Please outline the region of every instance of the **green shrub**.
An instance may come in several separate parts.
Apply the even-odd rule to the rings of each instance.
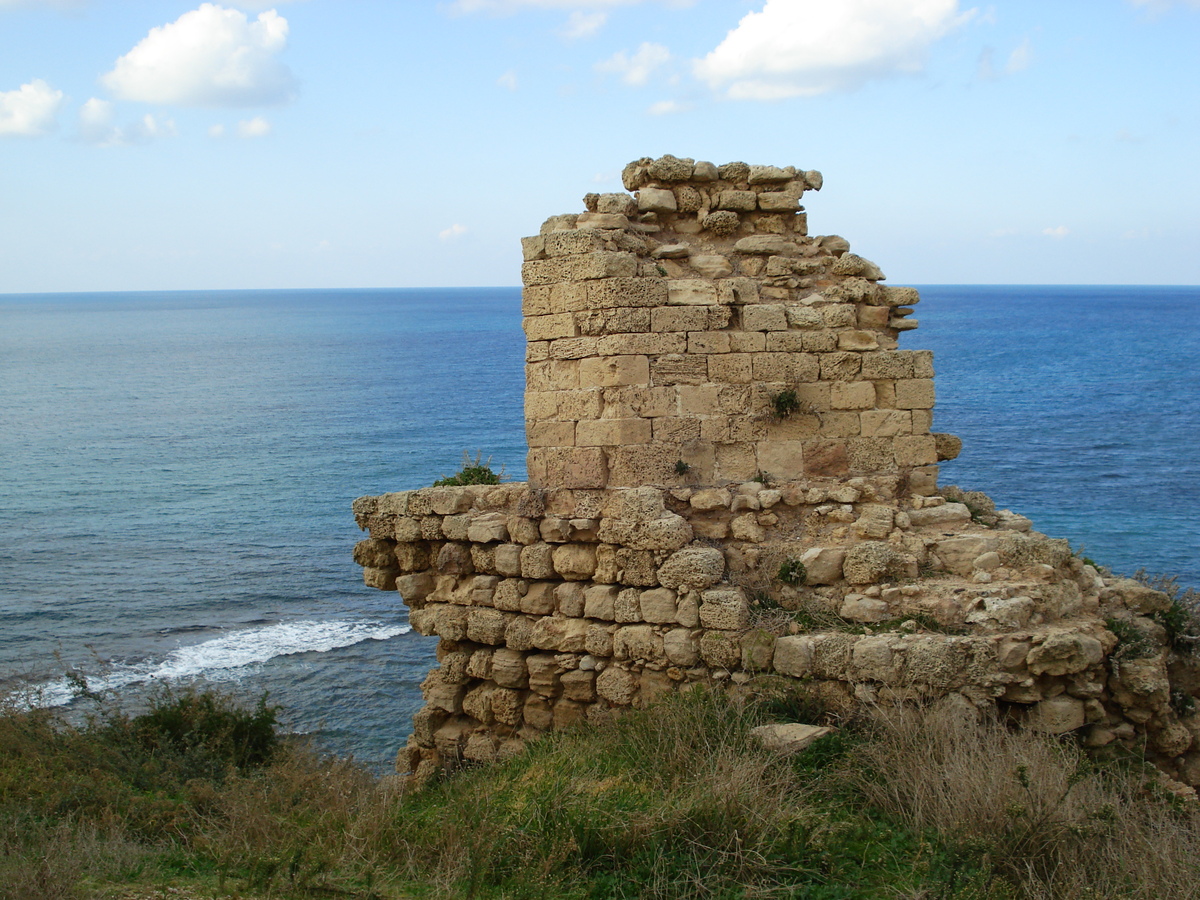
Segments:
[[[780,566],[778,573],[778,580],[789,585],[799,585],[805,582],[807,576],[806,567],[799,559],[787,558]]]
[[[433,483],[434,487],[451,486],[480,485],[491,485],[500,484],[504,474],[503,467],[500,473],[495,472],[490,468],[491,456],[485,463],[482,459],[482,452],[478,451],[473,461],[468,452],[464,451],[462,468],[454,475],[441,478]]]

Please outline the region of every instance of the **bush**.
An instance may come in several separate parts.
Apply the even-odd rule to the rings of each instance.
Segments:
[[[482,452],[478,451],[474,460],[464,450],[462,468],[454,475],[441,478],[433,483],[434,487],[451,486],[478,485],[491,485],[500,484],[504,473],[503,467],[500,473],[496,473],[490,468],[491,456],[486,462],[482,461]]]

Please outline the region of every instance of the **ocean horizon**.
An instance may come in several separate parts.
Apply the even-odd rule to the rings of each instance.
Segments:
[[[384,768],[407,737],[436,641],[411,632],[399,596],[366,588],[350,554],[358,534],[349,506],[357,496],[418,487],[458,470],[464,453],[480,453],[510,480],[524,479],[523,358],[519,287],[0,294],[0,685],[31,690],[46,704],[73,703],[65,671],[83,672],[92,687],[125,698],[154,686],[202,679],[253,698],[265,691],[285,708],[289,729],[311,734],[320,746]],[[941,484],[979,489],[1114,572],[1158,571],[1200,588],[1200,527],[1190,512],[1200,498],[1200,462],[1192,451],[1193,424],[1200,421],[1200,286],[926,285],[916,315],[922,327],[901,336],[901,348],[934,350],[938,399],[933,427],[964,439],[960,459],[942,465]]]

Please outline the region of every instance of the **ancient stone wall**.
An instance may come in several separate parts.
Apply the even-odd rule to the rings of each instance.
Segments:
[[[530,484],[591,489],[680,482],[723,484],[766,475],[776,477],[900,473],[920,492],[932,493],[937,450],[930,428],[934,396],[931,353],[898,350],[897,335],[918,323],[907,318],[919,297],[913,288],[884,287],[878,266],[852,253],[842,237],[809,237],[801,200],[806,190],[821,188],[820,173],[734,163],[720,166],[667,157],[633,163],[624,171],[625,186],[638,192],[586,196],[587,212],[549,218],[537,236],[524,239],[524,326],[528,338],[526,416]]]
[[[437,487],[359,498],[353,512],[369,536],[354,549],[369,586],[398,591],[418,632],[439,637],[438,666],[422,685],[426,702],[398,767],[424,775],[462,759],[486,761],[517,751],[529,737],[583,720],[595,723],[688,683],[751,690],[771,679],[801,679],[837,710],[876,701],[935,700],[970,715],[996,706],[1044,732],[1079,732],[1087,745],[1145,747],[1162,767],[1190,784],[1200,783],[1200,719],[1189,702],[1200,689],[1200,665],[1164,627],[1171,599],[1157,589],[1099,573],[1016,513],[997,511],[985,495],[938,487],[936,461],[958,453],[957,439],[930,433],[933,386],[930,354],[897,348],[917,293],[879,285],[882,274],[838,237],[808,237],[799,198],[822,181],[817,173],[733,163],[723,167],[666,157],[626,167],[628,194],[588,195],[584,214],[553,217],[525,246],[529,482],[491,486]]]

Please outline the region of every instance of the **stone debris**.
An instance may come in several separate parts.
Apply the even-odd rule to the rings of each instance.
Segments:
[[[1086,746],[1145,747],[1162,770],[1185,784],[1200,784],[1200,715],[1190,711],[1200,687],[1200,663],[1176,651],[1154,616],[1169,605],[1165,593],[1100,573],[1017,513],[997,509],[984,493],[938,487],[938,462],[958,456],[961,441],[932,431],[933,354],[897,346],[919,297],[913,288],[884,286],[882,272],[840,236],[809,236],[802,195],[823,185],[819,172],[665,157],[634,160],[622,173],[629,194],[587,195],[583,214],[552,216],[523,246],[528,482],[404,491],[354,501],[355,520],[369,535],[353,551],[368,586],[399,592],[417,632],[439,636],[438,664],[422,685],[425,702],[397,768],[424,777],[447,765],[504,758],[543,730],[605,720],[689,683],[740,689],[761,674],[805,679],[836,711],[868,702],[932,701],[975,712],[998,706],[1038,731],[1079,734]]]

